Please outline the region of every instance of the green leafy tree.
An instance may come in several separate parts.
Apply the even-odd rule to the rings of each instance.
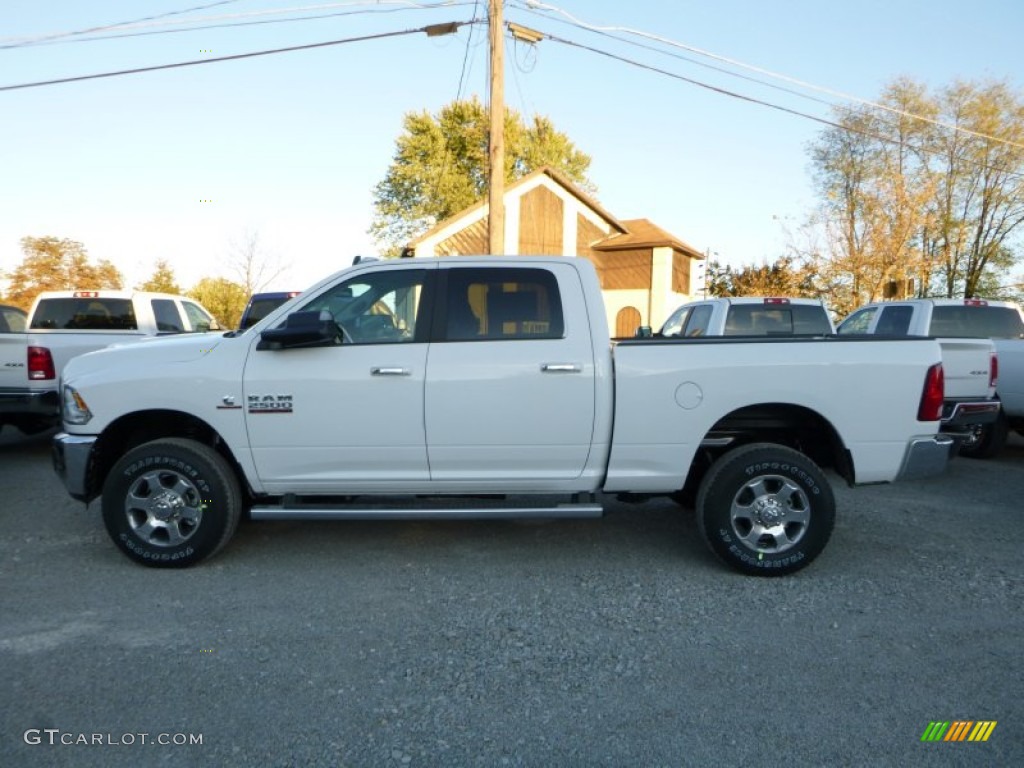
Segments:
[[[181,294],[181,289],[177,282],[172,269],[166,260],[157,260],[154,272],[148,280],[138,286],[138,290],[152,292],[157,292],[175,294]]]
[[[395,253],[407,242],[436,224],[484,198],[488,188],[488,111],[475,96],[472,100],[451,102],[434,115],[424,112],[405,114],[403,134],[396,140],[396,152],[384,178],[374,189],[374,218],[369,232],[389,253]],[[535,116],[528,123],[514,110],[506,110],[504,122],[505,140],[505,181],[514,181],[545,165],[556,168],[588,193],[596,190],[586,177],[591,158],[576,148],[566,135],[558,131],[547,117]]]
[[[9,303],[27,310],[37,295],[43,291],[116,289],[123,287],[123,277],[112,263],[102,259],[94,263],[90,260],[83,244],[73,240],[50,237],[25,237],[20,241],[24,259],[8,276],[9,283],[7,298]]]
[[[224,328],[237,328],[249,295],[242,285],[223,277],[205,277],[200,280],[188,291],[187,295],[197,300],[214,315]]]

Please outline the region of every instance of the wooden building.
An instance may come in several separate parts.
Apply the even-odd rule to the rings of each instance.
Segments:
[[[631,336],[638,325],[650,325],[657,329],[678,305],[693,299],[699,283],[695,267],[704,254],[645,219],[618,220],[559,172],[546,166],[505,187],[505,232],[504,249],[506,254],[582,257],[595,263],[602,287],[609,320],[609,332],[614,336]],[[485,254],[488,248],[486,199],[445,220],[408,244],[413,256],[449,256]]]

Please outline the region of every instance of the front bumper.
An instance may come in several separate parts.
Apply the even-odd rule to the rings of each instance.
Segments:
[[[912,439],[906,450],[902,466],[896,480],[909,480],[922,478],[940,474],[945,471],[955,445],[954,437],[944,434],[922,437]]]
[[[53,437],[51,454],[54,469],[64,484],[69,494],[75,499],[86,502],[94,498],[94,494],[90,495],[90,490],[88,480],[90,461],[92,457],[92,450],[97,438],[93,436],[81,436],[61,432]]]

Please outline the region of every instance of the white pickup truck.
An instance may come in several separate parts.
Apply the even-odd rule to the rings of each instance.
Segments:
[[[73,498],[86,501],[102,496],[102,520],[115,544],[131,559],[152,566],[187,566],[215,553],[227,542],[246,508],[253,519],[596,517],[602,513],[600,493],[636,498],[695,489],[698,524],[710,547],[726,563],[748,574],[781,575],[807,566],[824,548],[833,528],[835,499],[821,466],[832,468],[849,483],[881,483],[944,471],[953,441],[938,432],[943,393],[939,345],[934,340],[818,339],[647,339],[610,343],[599,281],[591,262],[574,258],[463,257],[362,262],[325,280],[246,331],[162,340],[95,352],[70,361],[62,384],[63,432],[54,437],[54,466]]]
[[[822,301],[807,298],[767,297],[721,297],[682,304],[667,320],[656,336],[664,338],[712,336],[777,336],[828,335],[836,332],[827,308]]]
[[[959,450],[962,455],[978,458],[991,458],[997,454],[1005,442],[1010,427],[1024,432],[1024,322],[1020,308],[1013,303],[978,299],[940,299],[907,300],[873,303],[856,310],[839,327],[839,334],[856,333],[896,336],[937,336],[942,346],[948,399],[961,401],[967,413],[961,412],[961,422],[967,430]],[[990,361],[986,366],[982,345]],[[987,402],[979,402],[983,392]]]
[[[199,303],[185,297],[168,294],[114,290],[93,291],[57,291],[40,293],[33,303],[24,333],[0,333],[0,425],[10,424],[27,433],[44,430],[59,423],[58,381],[65,365],[73,357],[111,345],[136,342],[153,336],[218,329],[216,321]]]

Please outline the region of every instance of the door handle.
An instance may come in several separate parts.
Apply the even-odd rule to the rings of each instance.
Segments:
[[[407,368],[391,366],[375,366],[371,368],[371,375],[376,376],[407,376],[411,375],[411,370]]]
[[[571,363],[545,363],[541,365],[541,371],[545,373],[578,373],[582,372],[583,365]]]

